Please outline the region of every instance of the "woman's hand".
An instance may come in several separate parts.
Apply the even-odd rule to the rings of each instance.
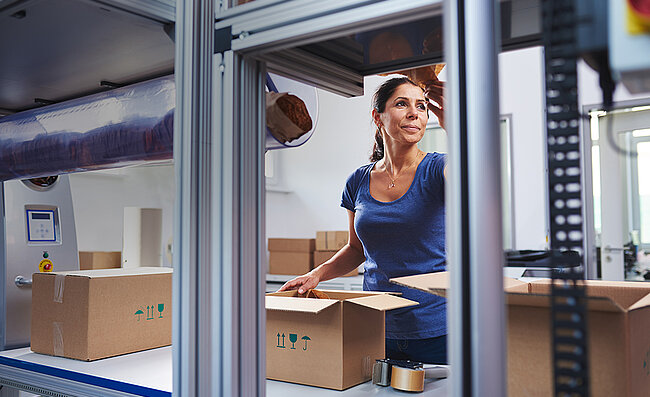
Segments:
[[[436,79],[437,80],[430,80],[424,83],[426,87],[425,92],[426,99],[429,99],[428,108],[438,119],[440,126],[445,130],[444,111],[443,105],[444,99],[444,83]]]
[[[309,290],[315,288],[320,283],[320,279],[313,271],[301,276],[299,276],[285,283],[278,291],[278,292],[298,289],[298,294],[303,294]]]

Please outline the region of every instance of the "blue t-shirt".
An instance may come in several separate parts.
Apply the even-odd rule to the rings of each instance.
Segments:
[[[370,175],[375,163],[362,166],[349,176],[343,193],[341,206],[355,213],[354,228],[363,246],[365,258],[364,267],[364,290],[401,292],[403,297],[419,302],[417,306],[392,310],[386,312],[386,337],[394,339],[422,339],[446,335],[446,299],[410,288],[389,283],[389,278],[441,271],[445,270],[445,230],[444,177],[445,155],[438,153],[428,153],[418,166],[412,184],[403,196],[391,202],[380,202],[370,195]]]

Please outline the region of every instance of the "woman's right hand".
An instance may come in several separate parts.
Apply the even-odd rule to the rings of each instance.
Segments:
[[[315,288],[320,283],[320,279],[313,271],[301,276],[295,278],[286,282],[277,292],[297,289],[299,294],[304,294],[309,290]]]

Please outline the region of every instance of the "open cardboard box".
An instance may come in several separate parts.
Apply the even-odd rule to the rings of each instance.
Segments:
[[[620,282],[589,280],[585,282],[588,299],[588,334],[590,394],[595,397],[626,396],[650,396],[650,283],[640,282]],[[504,277],[507,308],[508,384],[509,396],[548,396],[553,395],[550,301],[551,279],[542,279],[529,283]],[[449,285],[448,272],[442,272],[391,279],[391,282],[445,297]]]
[[[267,378],[340,390],[371,380],[373,365],[376,359],[385,358],[385,311],[398,308],[416,305],[414,301],[381,292],[323,291],[315,290],[328,296],[324,299],[310,298],[299,295],[296,290],[267,294],[266,299],[266,314]]]

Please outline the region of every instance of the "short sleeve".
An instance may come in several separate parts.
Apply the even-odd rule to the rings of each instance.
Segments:
[[[359,183],[355,183],[355,179],[356,181],[355,175],[358,173],[356,172],[349,176],[346,182],[342,195],[341,207],[343,207],[355,213],[355,201],[358,184]]]
[[[444,173],[447,157],[445,154],[435,152],[431,154],[431,159],[427,165],[425,178],[426,180],[427,191],[444,202],[444,192],[445,180]]]
[[[444,176],[444,169],[446,164],[446,160],[447,156],[445,154],[437,153],[433,153],[433,157],[431,163],[431,173],[435,182],[442,184],[444,186],[445,179]]]
[[[355,213],[356,202],[357,196],[361,185],[365,175],[372,169],[373,163],[359,168],[356,170],[347,178],[345,186],[342,195],[341,207],[343,207]]]

